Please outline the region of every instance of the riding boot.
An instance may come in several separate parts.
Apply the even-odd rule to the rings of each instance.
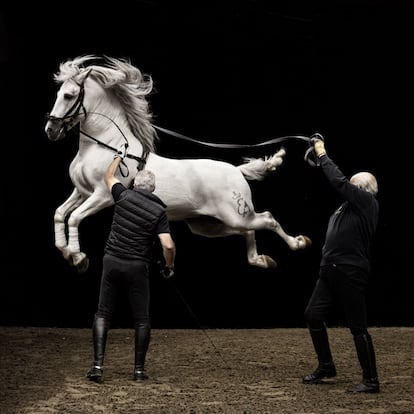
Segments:
[[[362,382],[355,386],[348,388],[346,392],[357,393],[378,393],[380,388],[378,378],[376,364],[376,358],[371,336],[367,334],[354,336],[354,340],[359,361],[362,371]]]
[[[309,330],[316,354],[317,354],[319,364],[314,372],[305,376],[302,380],[303,383],[308,384],[317,384],[321,383],[323,378],[331,378],[336,376],[336,368],[333,361],[330,348],[326,327],[324,325],[322,328],[316,329],[309,327]]]
[[[108,324],[105,318],[99,317],[95,317],[92,330],[94,355],[93,367],[89,371],[87,374],[87,378],[92,381],[96,382],[101,383],[103,379],[103,367],[105,351],[108,329]]]
[[[145,362],[147,351],[149,346],[150,338],[150,324],[147,322],[143,322],[135,324],[135,354],[134,373],[133,380],[142,380],[149,379],[145,369]]]

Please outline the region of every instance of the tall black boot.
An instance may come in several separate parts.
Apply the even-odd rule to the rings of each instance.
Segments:
[[[336,369],[332,357],[328,338],[327,331],[325,326],[321,327],[323,328],[315,329],[309,327],[309,330],[316,354],[319,362],[318,366],[314,372],[308,375],[303,378],[302,382],[306,384],[316,384],[321,383],[323,378],[331,378],[336,376]]]
[[[149,347],[150,337],[150,326],[149,322],[143,322],[135,324],[135,356],[134,373],[133,380],[142,380],[149,379],[145,369],[145,361],[147,352]]]
[[[346,392],[361,393],[359,392],[368,393],[378,393],[380,388],[378,378],[376,364],[376,358],[371,336],[367,333],[362,335],[353,336],[359,361],[362,371],[362,382],[355,386],[348,388]]]
[[[103,367],[105,351],[108,330],[109,324],[105,318],[95,316],[92,331],[93,343],[94,357],[93,366],[87,374],[87,378],[92,381],[96,382],[101,383],[103,378]]]

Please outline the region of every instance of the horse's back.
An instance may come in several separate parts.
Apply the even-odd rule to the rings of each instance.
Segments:
[[[146,167],[153,171],[156,177],[156,187],[155,192],[167,205],[169,216],[176,220],[196,216],[201,214],[217,216],[226,204],[231,204],[235,193],[247,200],[251,199],[250,187],[240,170],[234,165],[221,161],[209,159],[176,159],[166,158],[151,154]]]
[[[153,171],[156,177],[156,183],[167,182],[170,186],[175,183],[183,188],[187,188],[202,187],[216,191],[224,186],[246,188],[247,182],[239,168],[229,163],[217,160],[209,159],[176,159],[166,158],[155,155],[151,155],[147,163],[147,168]]]

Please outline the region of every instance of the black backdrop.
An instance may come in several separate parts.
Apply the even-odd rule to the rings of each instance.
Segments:
[[[372,170],[379,180],[381,215],[374,247],[373,268],[368,299],[371,325],[413,325],[411,250],[412,220],[409,199],[411,186],[411,111],[413,66],[411,62],[412,12],[408,1],[267,2],[263,1],[171,2],[119,0],[109,3],[90,0],[39,5],[4,4],[1,16],[2,124],[2,223],[0,324],[7,325],[90,327],[97,302],[103,248],[112,216],[110,208],[84,220],[80,227],[82,248],[91,257],[88,273],[79,276],[53,245],[53,210],[68,197],[72,189],[68,173],[69,164],[77,149],[76,134],[70,134],[63,142],[49,143],[44,132],[45,114],[52,108],[57,87],[51,78],[61,61],[88,53],[127,58],[154,79],[156,91],[150,98],[155,124],[201,140],[252,144],[282,135],[321,133],[325,138],[328,152],[347,176],[359,170]],[[271,256],[279,263],[275,270],[265,270],[247,265],[244,241],[240,238],[206,239],[192,234],[182,222],[170,224],[177,247],[177,273],[171,285],[153,269],[151,313],[154,327],[255,327],[304,326],[303,312],[317,276],[319,258],[328,216],[338,201],[319,170],[304,163],[305,143],[292,141],[284,144],[287,153],[283,167],[263,182],[251,183],[257,211],[270,210],[289,234],[307,234],[315,243],[307,250],[292,252],[274,233],[257,233],[258,250]],[[245,151],[212,149],[162,135],[157,151],[164,156],[217,158],[236,164],[245,156],[262,156],[275,152],[275,147]],[[127,307],[121,304],[115,325],[126,326],[130,323]],[[340,313],[334,313],[331,324],[341,323]]]

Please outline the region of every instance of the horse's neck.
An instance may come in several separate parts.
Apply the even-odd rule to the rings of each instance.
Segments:
[[[80,129],[88,135],[80,134],[80,147],[91,143],[91,137],[95,140],[116,149],[127,142],[128,146],[130,152],[141,156],[143,148],[137,137],[133,136],[126,118],[117,111],[108,111],[107,108],[104,110],[99,108],[90,112],[85,120],[81,122]]]

